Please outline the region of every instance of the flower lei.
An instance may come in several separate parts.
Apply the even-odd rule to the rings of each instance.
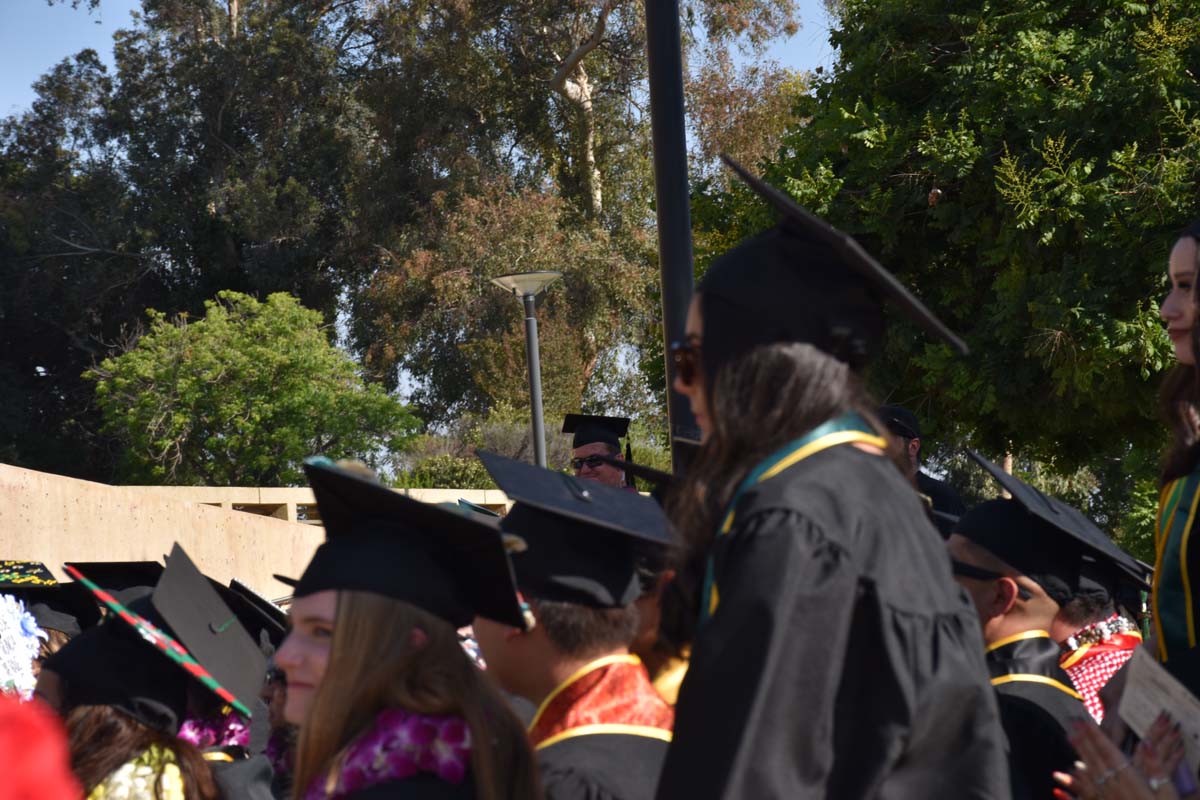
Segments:
[[[33,663],[38,655],[40,641],[48,638],[48,634],[42,630],[20,600],[10,595],[0,595],[0,692],[16,695],[25,700],[30,699],[36,683],[33,671]]]
[[[470,759],[470,731],[464,720],[455,716],[415,714],[401,709],[388,709],[377,715],[371,727],[350,743],[336,763],[341,766],[331,771],[329,775],[315,778],[304,796],[304,800],[324,800],[343,797],[376,785],[411,777],[420,773],[431,773],[448,783],[459,784],[465,779]]]
[[[1089,624],[1075,633],[1062,644],[1067,651],[1073,651],[1087,644],[1097,644],[1117,634],[1138,630],[1133,622],[1115,613],[1108,619]]]
[[[166,800],[185,800],[183,779],[174,752],[159,745],[153,745],[136,758],[118,768],[88,794],[87,800]]]
[[[249,724],[241,714],[227,707],[220,716],[207,718],[189,718],[183,722],[177,737],[194,745],[200,749],[234,746],[245,748],[249,745]]]

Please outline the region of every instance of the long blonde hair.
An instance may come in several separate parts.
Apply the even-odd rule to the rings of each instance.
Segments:
[[[471,770],[479,800],[531,800],[540,796],[538,774],[524,729],[504,700],[462,650],[454,629],[446,622],[410,604],[368,592],[339,591],[329,662],[298,740],[293,797],[302,798],[315,777],[326,777],[339,766],[343,750],[386,708],[399,708],[421,714],[454,714],[462,717],[471,731]],[[414,645],[412,634],[414,627],[426,634],[424,642]]]

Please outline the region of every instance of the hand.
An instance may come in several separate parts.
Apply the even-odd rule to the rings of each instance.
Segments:
[[[1081,758],[1071,775],[1055,772],[1052,776],[1064,789],[1055,789],[1055,796],[1061,800],[1073,796],[1088,800],[1180,800],[1170,778],[1169,764],[1177,765],[1181,756],[1175,753],[1176,746],[1182,749],[1182,740],[1164,714],[1152,727],[1133,761],[1128,760],[1091,720],[1074,722],[1069,738]]]

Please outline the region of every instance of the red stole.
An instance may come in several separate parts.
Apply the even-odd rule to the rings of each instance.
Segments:
[[[536,750],[567,738],[592,734],[618,734],[642,736],[670,742],[674,711],[655,691],[639,659],[635,656],[626,654],[603,657],[586,665],[556,688],[542,703],[529,726],[529,739]]]
[[[1059,664],[1070,676],[1091,716],[1099,723],[1103,720],[1105,712],[1099,693],[1117,671],[1121,669],[1132,655],[1134,650],[1142,644],[1142,637],[1136,630],[1112,635],[1100,642],[1084,645],[1077,649],[1063,654]]]

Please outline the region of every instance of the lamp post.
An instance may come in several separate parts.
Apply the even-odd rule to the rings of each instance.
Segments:
[[[520,299],[524,307],[527,362],[530,388],[532,427],[535,461],[538,466],[546,467],[546,458],[537,324],[535,312],[535,297],[562,275],[556,271],[536,271],[509,274],[494,278],[491,282]]]
[[[669,429],[675,472],[683,470],[683,449],[675,444],[679,440],[699,441],[700,435],[687,399],[673,389],[674,367],[669,351],[670,342],[684,338],[687,312],[693,291],[693,261],[687,166],[686,124],[683,86],[679,0],[645,0],[645,9],[649,91],[661,281]]]

